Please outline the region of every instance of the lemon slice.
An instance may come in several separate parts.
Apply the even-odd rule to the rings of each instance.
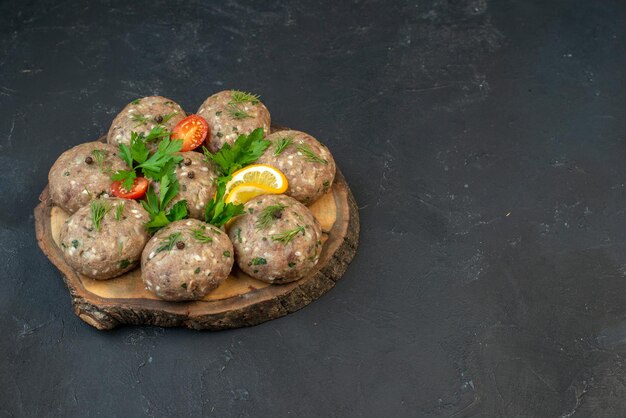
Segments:
[[[260,185],[248,184],[239,184],[231,189],[230,193],[226,195],[225,202],[228,203],[239,204],[243,204],[255,197],[260,195],[269,194],[278,194],[274,190]]]
[[[237,171],[232,175],[232,179],[227,183],[225,192],[227,196],[235,187],[243,184],[259,186],[266,189],[265,194],[271,193],[276,194],[284,193],[287,189],[288,185],[287,179],[281,171],[271,166],[263,164],[254,164],[243,168]]]

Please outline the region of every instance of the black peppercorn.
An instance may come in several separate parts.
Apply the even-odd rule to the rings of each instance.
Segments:
[[[187,166],[191,165],[191,160],[190,158],[186,158],[183,160],[183,164]]]
[[[193,171],[189,171],[187,174],[187,175],[189,179],[193,179],[195,177],[195,173]]]
[[[92,164],[93,162],[93,161],[92,157],[88,156],[85,159],[85,163],[88,164]]]
[[[157,123],[161,123],[163,121],[163,117],[160,115],[158,115],[155,119],[155,120]]]
[[[177,241],[176,245],[177,249],[181,250],[185,248],[185,246],[184,242],[180,241]]]

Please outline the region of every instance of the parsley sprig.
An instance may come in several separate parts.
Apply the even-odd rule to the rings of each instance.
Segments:
[[[234,217],[244,213],[243,205],[239,204],[225,203],[225,191],[227,182],[231,179],[231,175],[239,169],[256,161],[269,146],[272,143],[264,138],[264,132],[263,128],[257,128],[248,135],[240,135],[232,146],[226,142],[216,154],[211,153],[208,149],[204,148],[204,152],[206,161],[215,163],[220,175],[216,180],[217,191],[215,197],[206,204],[205,209],[205,221],[217,227],[221,227]]]
[[[170,209],[166,211],[167,206],[177,194],[179,189],[179,185],[174,173],[174,163],[171,161],[168,165],[169,172],[161,178],[159,185],[159,195],[157,196],[151,184],[146,193],[146,199],[140,202],[144,208],[150,215],[150,221],[145,224],[145,226],[151,234],[152,233],[174,221],[186,218],[188,213],[186,200],[181,200],[175,203]]]
[[[217,181],[217,191],[215,197],[206,204],[205,211],[205,220],[206,222],[219,228],[225,224],[234,217],[244,213],[244,208],[242,204],[225,203],[224,197],[226,185],[224,181]]]
[[[179,152],[182,146],[182,139],[170,141],[169,133],[166,134],[158,127],[151,130],[147,137],[142,134],[131,132],[131,136],[130,147],[122,143],[119,144],[120,157],[132,168],[128,170],[120,170],[112,175],[113,181],[122,181],[123,189],[130,190],[137,175],[136,171],[140,169],[144,176],[153,180],[158,181],[167,173],[169,163],[176,164],[182,161],[182,157],[173,155],[174,153]],[[149,150],[146,145],[147,139],[154,140],[158,137],[162,138],[155,153],[151,155]]]
[[[264,139],[264,132],[263,128],[257,128],[248,135],[240,135],[232,146],[226,142],[217,153],[213,154],[207,149],[203,147],[206,160],[214,162],[216,164],[221,176],[226,177],[231,175],[236,171],[245,166],[255,162],[269,146],[271,142]]]

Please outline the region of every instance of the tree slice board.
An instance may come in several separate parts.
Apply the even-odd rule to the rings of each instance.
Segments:
[[[298,281],[281,285],[265,283],[252,278],[235,267],[225,282],[201,300],[189,302],[169,302],[161,300],[145,289],[139,268],[111,280],[93,280],[78,273],[67,264],[58,245],[61,226],[69,215],[61,209],[52,204],[47,186],[40,195],[40,203],[34,210],[37,238],[40,248],[53,264],[59,269],[70,292],[74,311],[82,320],[100,330],[110,329],[126,324],[216,330],[254,325],[283,316],[300,309],[328,292],[342,276],[356,252],[359,235],[359,216],[355,200],[341,172],[338,168],[332,189],[309,207],[322,226],[323,234],[323,246],[319,262],[315,270]]]

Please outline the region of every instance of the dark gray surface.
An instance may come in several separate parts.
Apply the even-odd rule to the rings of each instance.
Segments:
[[[625,209],[626,6],[620,1],[431,1],[405,2],[180,2],[2,2],[0,6],[0,161],[5,179],[0,183],[0,265],[3,287],[0,293],[0,416],[370,416],[617,416],[626,414],[626,216]],[[60,275],[39,251],[34,236],[32,212],[54,158],[70,146],[100,137],[123,105],[136,97],[157,93],[173,98],[192,111],[212,92],[233,87],[261,93],[276,122],[312,133],[328,145],[347,178],[361,208],[362,235],[359,253],[341,282],[329,294],[299,312],[253,328],[215,333],[172,329],[129,328],[99,333],[74,316]]]

